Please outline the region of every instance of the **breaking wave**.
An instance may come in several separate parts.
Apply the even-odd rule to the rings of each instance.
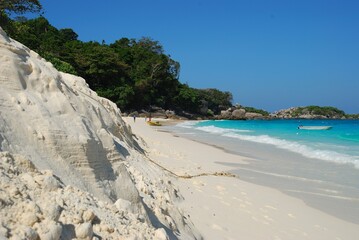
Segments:
[[[226,137],[247,141],[271,145],[276,147],[280,149],[283,149],[300,154],[305,157],[318,159],[337,163],[342,164],[351,164],[359,169],[359,159],[357,156],[353,156],[346,154],[330,150],[317,149],[311,146],[301,143],[294,141],[281,139],[267,135],[257,135],[249,134],[254,131],[246,130],[235,129],[225,128],[221,128],[214,126],[210,126],[196,127],[194,122],[181,127],[192,128],[212,134],[220,135]]]

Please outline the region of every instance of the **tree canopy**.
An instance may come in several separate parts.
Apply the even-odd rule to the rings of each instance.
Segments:
[[[308,114],[312,115],[316,115],[325,116],[331,118],[340,118],[345,116],[345,112],[337,108],[329,106],[322,107],[318,106],[314,106],[313,105],[304,107],[299,107],[293,112],[293,116],[296,117],[302,115]]]
[[[19,14],[23,14],[27,12],[40,12],[42,8],[42,6],[38,0],[0,0],[0,10],[1,12],[5,11],[7,12]]]
[[[120,38],[111,44],[100,43],[95,41],[85,42],[79,40],[76,32],[69,28],[59,29],[52,26],[47,19],[41,16],[37,18],[29,20],[22,16],[13,19],[8,17],[29,12],[39,13],[43,8],[38,0],[0,0],[0,24],[9,36],[24,44],[52,63],[58,70],[77,75],[85,78],[90,87],[101,96],[108,98],[117,104],[123,111],[142,110],[148,110],[154,106],[202,115],[206,114],[213,115],[232,106],[232,94],[214,89],[196,89],[180,82],[180,63],[171,58],[165,51],[162,45],[157,41],[147,37],[139,39]],[[304,108],[300,108],[293,114],[297,116],[306,113],[328,116],[343,116],[344,112],[336,108],[328,107],[309,106]],[[268,116],[267,112],[247,107],[247,111],[260,113]],[[357,117],[355,114],[349,117]]]
[[[209,108],[211,113],[217,113],[222,109],[231,106],[232,95],[228,92],[223,92],[216,89],[195,89],[179,81],[180,71],[180,64],[169,56],[159,42],[147,37],[136,39],[121,38],[110,44],[101,43],[94,41],[85,42],[78,40],[78,35],[71,29],[57,29],[50,24],[47,19],[42,16],[31,20],[22,19],[18,21],[7,18],[8,24],[3,28],[11,37],[21,42],[38,53],[53,64],[58,70],[78,75],[85,78],[90,87],[101,96],[108,98],[117,104],[123,111],[140,110],[147,110],[154,106],[173,110],[184,111],[196,114],[201,112],[203,105]]]

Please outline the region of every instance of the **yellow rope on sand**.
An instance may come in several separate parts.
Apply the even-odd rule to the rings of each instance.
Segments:
[[[194,175],[179,175],[161,165],[156,162],[147,156],[145,155],[148,160],[162,169],[167,172],[173,175],[178,178],[189,179],[197,177],[206,176],[216,176],[229,177],[233,177],[238,178],[238,176],[234,174],[227,172],[222,172],[206,173],[202,173]]]

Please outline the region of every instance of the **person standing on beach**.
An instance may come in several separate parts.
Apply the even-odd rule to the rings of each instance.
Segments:
[[[134,113],[133,117],[134,123],[136,120],[136,115]]]

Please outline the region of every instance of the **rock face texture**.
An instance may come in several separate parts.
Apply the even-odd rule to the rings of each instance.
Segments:
[[[245,117],[246,111],[243,109],[237,109],[233,111],[232,114],[232,118],[237,119],[243,119]]]
[[[220,115],[217,116],[217,119],[234,120],[238,120],[257,119],[265,119],[266,117],[259,113],[247,112],[246,111],[246,110],[242,108],[233,107],[226,110],[222,110],[220,114]]]
[[[146,161],[139,140],[135,140],[130,129],[120,117],[120,111],[115,104],[106,99],[100,97],[93,91],[89,89],[84,79],[72,75],[59,72],[36,53],[19,43],[9,38],[0,27],[0,174],[1,178],[0,199],[0,238],[27,239],[71,239],[75,236],[79,239],[117,239],[121,236],[143,239],[174,238],[192,239],[201,238],[189,220],[185,219],[180,211],[171,203],[177,196],[173,187],[166,183],[167,176]],[[168,191],[171,198],[166,202],[160,196]],[[159,183],[159,175],[166,180]],[[162,190],[157,189],[157,184],[162,185]],[[153,194],[145,194],[153,188]],[[168,211],[159,211],[164,207]],[[10,219],[19,219],[18,223]]]

